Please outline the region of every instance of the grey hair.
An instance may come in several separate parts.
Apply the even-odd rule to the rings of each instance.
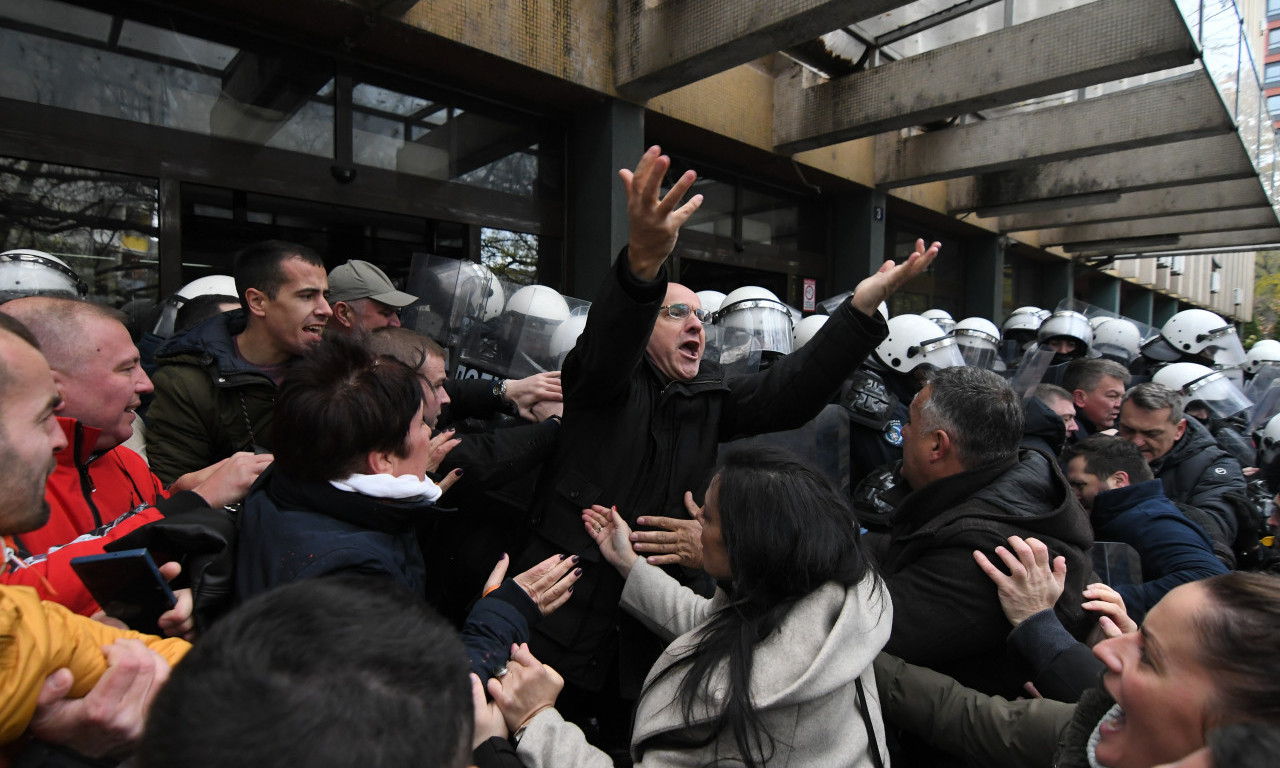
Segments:
[[[53,370],[68,373],[80,370],[92,356],[92,350],[87,348],[85,329],[94,323],[115,321],[125,326],[127,318],[120,310],[81,299],[56,296],[31,296],[14,299],[6,303],[1,311],[25,324],[35,338],[48,363]]]
[[[1135,386],[1126,392],[1124,402],[1132,402],[1142,410],[1152,412],[1164,409],[1169,409],[1169,423],[1176,424],[1183,419],[1184,399],[1180,393],[1164,385],[1153,382],[1146,382]]]
[[[1072,393],[1066,389],[1053,384],[1041,383],[1034,388],[1033,393],[1034,397],[1047,405],[1051,405],[1054,402],[1062,401],[1075,402]]]
[[[1070,393],[1078,390],[1090,392],[1097,388],[1104,377],[1112,377],[1121,381],[1123,386],[1128,386],[1132,379],[1130,372],[1118,362],[1102,358],[1079,358],[1069,363],[1063,373],[1062,387]]]
[[[944,430],[955,446],[960,463],[966,470],[988,465],[1006,463],[1016,457],[1025,424],[1024,409],[1020,398],[1007,381],[991,371],[969,366],[957,366],[936,371],[930,381],[931,395],[921,408],[921,430]]]

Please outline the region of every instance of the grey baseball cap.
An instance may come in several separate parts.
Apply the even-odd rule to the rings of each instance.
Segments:
[[[405,307],[418,301],[417,297],[395,289],[394,285],[384,272],[371,263],[360,260],[351,260],[335,268],[328,274],[329,288],[329,303],[344,301],[348,302],[363,298],[370,298],[393,307]]]

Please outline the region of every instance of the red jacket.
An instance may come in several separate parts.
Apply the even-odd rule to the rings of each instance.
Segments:
[[[165,515],[152,505],[168,496],[160,483],[137,452],[119,446],[94,458],[91,453],[100,431],[60,416],[59,422],[68,438],[68,447],[57,455],[57,468],[47,482],[45,499],[51,510],[49,521],[38,530],[5,538],[5,562],[0,571],[0,584],[33,587],[43,599],[61,604],[76,613],[91,615],[99,608],[69,564],[70,558],[103,553],[105,544]]]
[[[58,420],[68,440],[68,447],[57,454],[57,467],[47,482],[45,498],[51,510],[49,521],[37,530],[15,536],[14,543],[19,556],[25,558],[46,553],[52,548],[70,543],[77,538],[111,523],[140,505],[152,506],[168,496],[161,482],[152,472],[139,454],[120,445],[95,457],[92,452],[101,430],[59,416]]]

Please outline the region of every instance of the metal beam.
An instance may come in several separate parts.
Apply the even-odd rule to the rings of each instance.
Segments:
[[[1235,129],[1217,91],[1204,70],[1099,97],[905,138],[893,134],[877,136],[875,154],[877,186],[892,188],[1067,159],[1226,133]]]
[[[1093,249],[1082,249],[1081,252],[1091,256],[1129,253],[1156,254],[1167,251],[1188,251],[1239,246],[1280,244],[1280,228],[1273,227],[1264,229],[1219,233],[1191,234],[1180,237],[1176,244],[1142,247],[1127,247],[1110,246]]]
[[[729,0],[667,0],[653,5],[645,0],[616,0],[617,22],[615,44],[616,85],[619,92],[632,99],[643,100],[677,88],[908,3],[910,0]]]
[[[1174,216],[1159,216],[1139,221],[1114,222],[1040,230],[1038,242],[1041,247],[1162,235],[1181,235],[1197,233],[1222,232],[1265,228],[1278,225],[1275,211],[1269,207],[1214,213],[1202,213]]]
[[[1177,7],[1169,0],[1100,0],[806,88],[799,76],[779,78],[775,90],[774,111],[776,152],[789,154],[989,108],[1191,63],[1197,57],[1197,47]]]
[[[1128,193],[1203,182],[1214,182],[1257,177],[1238,135],[1230,133],[1181,143],[1126,150],[1105,155],[1060,161],[954,181],[948,185],[948,212],[953,215],[983,209],[1111,191]]]
[[[1113,204],[1071,207],[1048,211],[1007,216],[1000,219],[1000,231],[1010,232],[1142,219],[1188,213],[1203,213],[1261,207],[1271,205],[1256,177],[1245,179],[1182,186],[1122,194]]]

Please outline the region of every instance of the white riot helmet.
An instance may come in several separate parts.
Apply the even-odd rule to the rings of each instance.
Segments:
[[[825,315],[811,315],[803,319],[797,324],[794,335],[794,350],[798,350],[808,343],[822,326],[829,320],[829,316]]]
[[[1153,375],[1152,380],[1184,395],[1188,403],[1200,401],[1218,418],[1227,418],[1253,405],[1231,379],[1222,372],[1196,363],[1183,362],[1170,364],[1162,368]]]
[[[941,328],[931,321],[919,315],[905,314],[888,319],[888,335],[874,351],[876,358],[887,368],[900,373],[906,373],[926,364],[938,369],[965,365],[964,358],[953,337],[943,332]]]
[[[238,302],[239,300],[234,280],[230,275],[207,275],[190,282],[182,287],[165,301],[152,332],[160,338],[170,338],[174,333],[178,310],[186,303],[197,297],[206,295],[215,296],[227,296]]]
[[[548,325],[558,325],[568,319],[570,315],[569,307],[564,299],[555,289],[541,285],[530,285],[519,289],[511,297],[505,307],[505,313],[517,313],[542,322]]]
[[[1280,413],[1270,419],[1262,430],[1253,435],[1258,452],[1258,460],[1259,466],[1265,467],[1280,457]]]
[[[71,267],[61,259],[46,252],[28,249],[16,249],[0,253],[0,303],[19,297],[42,295],[64,296],[72,298],[84,298],[88,293],[88,286]]]
[[[556,328],[551,338],[549,347],[551,356],[556,362],[558,367],[562,366],[563,362],[569,351],[573,349],[587,322],[587,315],[585,312],[580,314],[573,314]]]
[[[1141,332],[1136,325],[1127,319],[1103,317],[1094,330],[1093,345],[1091,349],[1093,356],[1111,359],[1128,365],[1139,355],[1141,346]]]
[[[1079,357],[1087,352],[1093,341],[1093,333],[1087,317],[1081,313],[1068,310],[1053,313],[1041,324],[1037,332],[1037,339],[1042,345],[1054,339],[1066,339],[1076,342],[1075,350],[1069,354]]]
[[[721,329],[722,350],[740,347],[750,337],[757,341],[762,352],[777,355],[789,354],[792,350],[794,341],[792,316],[789,308],[768,290],[757,286],[744,286],[733,291],[726,296],[714,320]]]
[[[1256,374],[1264,365],[1273,364],[1280,364],[1280,341],[1269,339],[1263,339],[1254,343],[1246,355],[1244,366],[1245,371],[1251,374]]]
[[[1000,332],[992,321],[977,316],[964,319],[955,324],[952,334],[961,350],[966,365],[991,369],[995,362],[999,346]]]
[[[719,311],[726,297],[724,293],[712,290],[699,291],[695,294],[699,300],[701,308],[713,313]]]
[[[957,327],[957,323],[947,311],[935,308],[927,310],[920,315],[934,322],[946,333],[950,333]]]
[[[1006,318],[1001,328],[1003,338],[1017,338],[1021,341],[1027,341],[1034,339],[1035,335],[1046,316],[1046,311],[1040,308],[1032,306],[1024,306],[1016,309]]]
[[[1241,366],[1247,358],[1234,327],[1217,314],[1204,309],[1189,309],[1177,313],[1164,324],[1159,337],[1152,340],[1143,350],[1144,354],[1157,360],[1176,360],[1185,355],[1199,355],[1211,361],[1216,368],[1229,368]]]

